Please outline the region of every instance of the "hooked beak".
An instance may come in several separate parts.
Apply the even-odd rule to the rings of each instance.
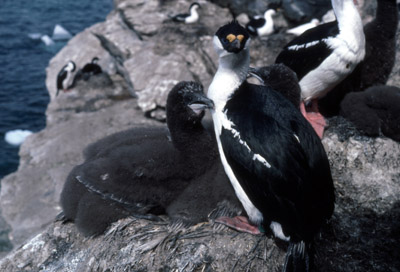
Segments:
[[[188,106],[194,111],[194,112],[199,113],[206,109],[212,109],[214,108],[214,104],[212,100],[205,96],[204,94],[200,93],[196,93],[193,99]]]
[[[241,44],[240,40],[236,39],[234,41],[230,42],[229,47],[229,51],[236,53],[240,52],[241,48]]]

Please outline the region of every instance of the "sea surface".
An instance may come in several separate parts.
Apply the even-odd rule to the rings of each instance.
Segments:
[[[98,0],[94,1],[88,0],[71,1],[57,0],[0,0],[0,7],[0,179],[18,168],[19,161],[18,152],[20,148],[7,143],[4,139],[6,131],[21,129],[37,132],[45,128],[45,112],[49,99],[45,84],[45,70],[50,59],[65,45],[67,41],[56,41],[53,45],[47,46],[38,38],[31,37],[45,35],[52,36],[55,25],[59,24],[73,35],[98,22],[104,21],[108,13],[112,10],[113,4],[112,0]],[[10,246],[7,241],[4,221],[0,217],[0,251],[8,250]]]
[[[65,45],[67,41],[56,41],[54,45],[47,46],[39,39],[33,39],[28,36],[47,35],[51,37],[56,24],[60,24],[73,35],[98,22],[102,22],[113,7],[112,0],[99,0],[93,1],[87,0],[73,1],[51,0],[36,0],[32,1],[20,0],[0,0],[0,7],[0,178],[16,170],[19,162],[18,152],[20,148],[9,144],[4,140],[5,133],[10,130],[21,129],[37,132],[45,127],[45,112],[49,99],[45,84],[45,70],[50,59]]]

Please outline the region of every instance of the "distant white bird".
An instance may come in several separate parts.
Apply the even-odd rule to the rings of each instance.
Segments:
[[[6,138],[4,138],[6,142],[12,145],[17,146],[21,145],[26,138],[27,137],[32,134],[32,132],[28,130],[24,130],[19,129],[15,130],[14,130],[6,132],[5,137]]]
[[[272,16],[276,14],[276,11],[272,9],[268,9],[264,14],[265,15],[261,16],[258,15],[251,18],[249,22],[246,26],[247,31],[248,31],[253,35],[263,36],[272,34],[274,31],[274,24]]]
[[[320,21],[318,19],[314,18],[309,22],[298,26],[287,30],[286,33],[291,34],[298,36],[305,32],[305,31],[314,27],[318,25],[319,25]]]
[[[198,8],[201,8],[200,4],[196,2],[195,2],[191,4],[189,8],[189,13],[179,14],[176,15],[171,17],[172,20],[176,22],[182,22],[186,24],[189,24],[197,22],[199,18],[199,15],[197,11]]]

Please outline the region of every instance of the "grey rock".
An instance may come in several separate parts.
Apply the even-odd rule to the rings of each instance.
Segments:
[[[232,1],[226,0],[210,0],[214,3],[223,7],[229,8],[232,14],[236,17],[242,13],[244,13],[250,16],[261,15],[269,8],[276,8],[281,6],[282,0],[269,0],[265,1],[259,0],[236,0]]]
[[[182,0],[170,1],[152,1],[115,0],[115,11],[110,13],[105,22],[94,25],[74,37],[49,63],[46,83],[51,99],[46,112],[47,126],[43,131],[32,135],[21,145],[19,170],[3,179],[0,200],[3,216],[12,229],[8,236],[16,248],[0,261],[0,271],[103,271],[107,269],[114,271],[149,271],[156,270],[255,271],[280,269],[285,252],[271,239],[236,232],[209,222],[186,229],[172,230],[168,227],[168,218],[163,224],[129,218],[116,222],[106,234],[95,238],[85,239],[78,233],[73,223],[52,222],[60,211],[59,196],[66,176],[75,165],[83,161],[82,149],[90,143],[118,131],[137,126],[163,125],[147,116],[163,121],[166,94],[174,83],[183,80],[199,80],[207,90],[217,66],[216,56],[212,47],[212,36],[218,27],[232,19],[230,10],[202,0],[201,19],[196,25],[183,25],[174,23],[167,17],[178,10],[185,11],[188,2]],[[373,139],[362,136],[349,124],[339,118],[329,120],[330,126],[323,141],[331,163],[337,194],[336,210],[331,222],[317,239],[318,256],[316,262],[321,271],[398,271],[400,206],[400,144],[383,137]],[[95,56],[99,57],[101,66],[109,77],[81,82],[69,92],[61,93],[56,97],[55,79],[58,72],[67,61],[74,60],[80,68]],[[252,39],[251,66],[261,66],[272,64],[281,49],[292,37],[280,32],[270,36]],[[400,85],[399,54],[388,84]]]
[[[41,233],[0,261],[0,270],[5,271],[36,271],[40,270],[53,271],[122,271],[126,270],[137,271],[173,270],[186,271],[208,270],[213,271],[273,271],[281,269],[285,252],[285,245],[278,246],[274,240],[263,236],[254,236],[233,231],[210,221],[188,228],[169,229],[168,218],[157,223],[141,219],[127,218],[114,223],[106,233],[95,238],[86,239],[78,233],[73,223],[54,222]],[[330,159],[336,190],[337,201],[334,215],[331,221],[316,240],[318,254],[316,261],[319,271],[397,271],[392,269],[400,264],[399,260],[392,257],[399,253],[400,234],[398,231],[400,215],[400,167],[400,144],[386,138],[372,139],[360,136],[356,132],[341,141],[339,135],[341,126],[349,126],[344,119],[336,120],[327,131],[323,143]]]

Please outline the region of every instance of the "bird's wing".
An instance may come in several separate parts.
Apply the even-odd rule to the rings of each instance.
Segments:
[[[259,28],[263,26],[266,22],[265,18],[261,17],[256,17],[252,18],[248,24],[253,27],[255,28]]]
[[[171,17],[172,20],[176,22],[184,22],[186,18],[190,16],[191,15],[184,13],[186,14],[178,14],[174,16]]]
[[[224,129],[221,135],[221,141],[226,158],[245,191],[255,203],[256,207],[269,216],[271,220],[295,220],[287,224],[297,224],[299,220],[303,220],[299,214],[304,213],[307,208],[314,209],[315,213],[321,213],[326,217],[330,216],[333,203],[332,197],[333,185],[328,161],[322,145],[310,126],[297,109],[281,96],[274,92],[272,96],[258,96],[258,100],[271,99],[265,106],[249,103],[252,110],[247,112],[247,116],[240,112],[227,115],[234,125],[233,129],[237,128],[240,134]],[[273,207],[281,207],[281,210],[272,211]],[[322,207],[313,207],[314,203],[318,203]],[[257,86],[257,88],[266,90],[264,86]],[[249,102],[242,99],[243,104]],[[282,216],[283,212],[287,216]],[[272,110],[275,114],[271,114]]]
[[[63,80],[67,77],[67,71],[64,69],[65,67],[61,70],[60,71],[57,76],[57,90],[62,90],[63,88],[63,83],[62,85]]]
[[[278,63],[282,63],[291,68],[297,75],[300,80],[310,71],[317,67],[332,53],[332,49],[327,44],[327,40],[337,35],[339,31],[336,21],[324,24],[308,30],[294,39],[284,47],[283,51],[279,54],[275,62]]]
[[[169,186],[173,186],[167,182],[171,181],[178,187],[180,186],[179,181],[178,167],[180,159],[172,145],[165,140],[156,139],[147,141],[144,145],[134,143],[129,145],[122,145],[108,151],[106,156],[98,156],[86,161],[75,169],[74,173],[75,177],[79,176],[81,180],[85,180],[85,186],[93,188],[99,192],[104,194],[111,195],[117,199],[123,199],[129,202],[151,203],[155,201],[159,203],[168,198],[169,193],[174,194],[174,188],[170,189],[165,189]]]

